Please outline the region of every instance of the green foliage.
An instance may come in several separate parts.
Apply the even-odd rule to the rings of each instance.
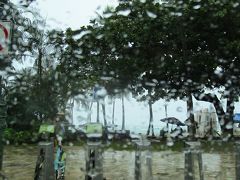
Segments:
[[[18,143],[29,142],[31,140],[32,136],[32,134],[30,132],[26,131],[20,131],[15,133],[14,143]]]
[[[161,4],[155,1],[149,0],[146,1],[134,0],[129,1],[120,1],[119,5],[114,9],[107,9],[105,13],[96,18],[91,25],[86,28],[87,34],[77,41],[82,43],[82,56],[86,58],[94,71],[101,77],[108,77],[101,82],[110,92],[119,89],[128,89],[136,95],[143,95],[143,99],[154,101],[160,98],[172,98],[189,96],[191,94],[201,94],[203,87],[215,87],[226,86],[226,97],[239,96],[239,81],[237,81],[240,58],[239,50],[240,34],[239,30],[240,24],[239,18],[240,14],[240,6],[238,0],[224,1],[216,1],[208,0],[204,1],[186,0],[180,2],[176,0]],[[221,73],[216,72],[217,68],[221,68]],[[149,95],[144,96],[147,90]]]
[[[34,132],[30,131],[17,131],[11,128],[6,128],[3,135],[4,139],[7,143],[14,144],[31,143],[36,141],[36,138],[33,138],[36,136]]]
[[[64,32],[55,30],[49,31],[44,31],[45,21],[34,12],[35,18],[30,20],[20,15],[22,11],[14,11],[10,8],[12,14],[17,18],[13,43],[14,52],[10,58],[20,60],[26,55],[33,59],[36,65],[29,71],[23,71],[15,75],[14,80],[8,84],[8,124],[10,128],[12,124],[27,124],[33,127],[36,119],[43,121],[53,120],[59,110],[64,110],[68,99],[77,94],[86,94],[96,83],[107,88],[109,94],[121,94],[127,90],[132,92],[135,96],[141,96],[141,100],[147,100],[152,103],[161,98],[168,98],[184,97],[191,94],[200,94],[204,86],[211,87],[225,86],[227,90],[225,94],[226,97],[238,97],[240,85],[238,79],[239,75],[240,55],[240,6],[238,0],[221,1],[205,0],[207,1],[186,0],[180,1],[174,0],[162,3],[152,0],[143,1],[139,0],[121,0],[116,8],[108,8],[88,25],[77,30],[68,29]],[[26,135],[18,134],[20,139]],[[216,72],[217,68],[221,69],[220,73]],[[22,32],[28,32],[27,36]]]
[[[3,135],[5,140],[11,142],[13,142],[15,137],[15,131],[11,128],[6,128],[4,131],[4,135]]]

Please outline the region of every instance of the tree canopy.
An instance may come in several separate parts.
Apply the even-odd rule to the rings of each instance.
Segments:
[[[190,97],[192,93],[195,97],[200,98],[204,87],[219,87],[224,86],[226,90],[224,95],[229,98],[229,107],[239,94],[239,83],[238,78],[239,74],[240,32],[240,6],[238,0],[221,1],[205,0],[207,1],[187,0],[179,1],[175,0],[161,2],[154,0],[121,0],[116,8],[107,7],[104,12],[91,21],[90,25],[82,27],[76,30],[68,29],[64,31],[53,30],[49,31],[43,31],[44,23],[43,19],[30,20],[18,15],[20,11],[15,11],[16,29],[13,40],[13,46],[14,52],[10,58],[20,60],[25,56],[32,56],[35,62],[36,73],[27,79],[30,92],[24,91],[24,93],[30,93],[32,98],[37,97],[46,97],[37,101],[44,103],[35,107],[42,112],[48,111],[49,115],[58,110],[57,103],[62,103],[63,110],[68,98],[80,93],[85,94],[96,84],[104,86],[111,95],[122,93],[126,90],[130,91],[136,96],[141,96],[143,100],[148,100],[151,105],[160,98],[179,98]],[[51,97],[53,108],[47,109],[47,97]],[[229,118],[223,125],[230,121],[233,114],[233,109],[229,108]],[[31,86],[32,82],[37,81],[36,85]],[[15,88],[20,84],[11,85]],[[42,90],[48,86],[47,90]]]
[[[176,1],[161,3],[151,0],[142,1],[138,0],[133,0],[129,1],[119,1],[119,5],[115,9],[109,8],[102,14],[92,21],[91,25],[80,30],[81,36],[78,40],[82,42],[79,47],[82,51],[82,57],[86,59],[88,65],[100,79],[105,79],[101,82],[106,86],[108,90],[124,89],[128,89],[134,93],[141,94],[148,90],[156,94],[150,97],[156,99],[168,96],[169,98],[184,97],[193,94],[197,97],[202,94],[203,87],[215,87],[226,86],[226,95],[238,96],[238,82],[235,78],[238,76],[239,50],[239,4],[237,0],[225,1],[214,1],[210,0],[204,1],[185,0],[180,2]]]

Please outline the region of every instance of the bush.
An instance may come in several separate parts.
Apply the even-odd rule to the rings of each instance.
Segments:
[[[28,143],[33,142],[33,139],[32,139],[34,135],[34,133],[30,131],[17,131],[11,128],[6,128],[4,131],[4,140],[8,143],[20,144],[24,143]]]
[[[31,133],[28,131],[18,131],[20,132],[16,132],[14,142],[18,144],[29,142],[31,141]]]
[[[4,131],[3,138],[4,136],[4,140],[9,142],[10,143],[14,141],[15,135],[15,130],[11,128],[6,128]]]

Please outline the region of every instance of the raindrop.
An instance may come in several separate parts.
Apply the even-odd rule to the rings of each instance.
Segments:
[[[129,15],[131,11],[128,9],[127,10],[123,10],[118,12],[117,15],[128,16]]]
[[[75,145],[71,142],[69,142],[69,146],[73,146]]]
[[[226,124],[226,129],[232,129],[233,127],[233,126],[232,122],[228,122],[230,123]]]
[[[179,112],[183,112],[183,108],[179,106],[180,107],[177,107],[176,111]]]
[[[108,18],[112,16],[112,13],[105,13],[104,16],[104,18]]]
[[[147,15],[151,18],[156,18],[157,16],[157,15],[149,11],[147,11]]]
[[[171,139],[173,138],[168,137],[167,140],[167,146],[173,146],[174,144],[173,140]]]
[[[239,3],[237,2],[233,4],[233,6],[235,9],[238,5],[239,7]]]
[[[176,12],[175,15],[178,16],[182,16],[183,15],[182,12]]]
[[[195,9],[196,10],[201,8],[201,5],[196,5],[192,7],[194,8],[192,9]]]
[[[74,35],[71,37],[75,40],[78,40],[82,38],[84,35],[89,34],[92,32],[90,31],[82,31],[81,33]]]
[[[147,86],[155,87],[157,85],[155,83],[147,82],[144,84]]]

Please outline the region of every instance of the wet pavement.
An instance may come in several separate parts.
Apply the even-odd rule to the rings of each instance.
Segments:
[[[11,180],[32,180],[33,178],[34,170],[37,157],[37,146],[6,146],[4,152],[4,156],[3,169],[6,176]],[[117,151],[110,149],[103,152],[103,173],[107,180],[129,180],[134,179],[135,155],[135,151]],[[153,180],[184,180],[184,152],[164,151],[155,152],[155,150],[152,154],[152,170]],[[231,180],[235,179],[235,162],[234,153],[230,152],[228,153],[202,153],[204,176],[205,180]],[[67,154],[67,162],[65,177],[66,180],[83,180],[85,172],[85,149],[81,146],[67,146],[64,147]],[[142,166],[146,166],[146,162],[144,162]]]

